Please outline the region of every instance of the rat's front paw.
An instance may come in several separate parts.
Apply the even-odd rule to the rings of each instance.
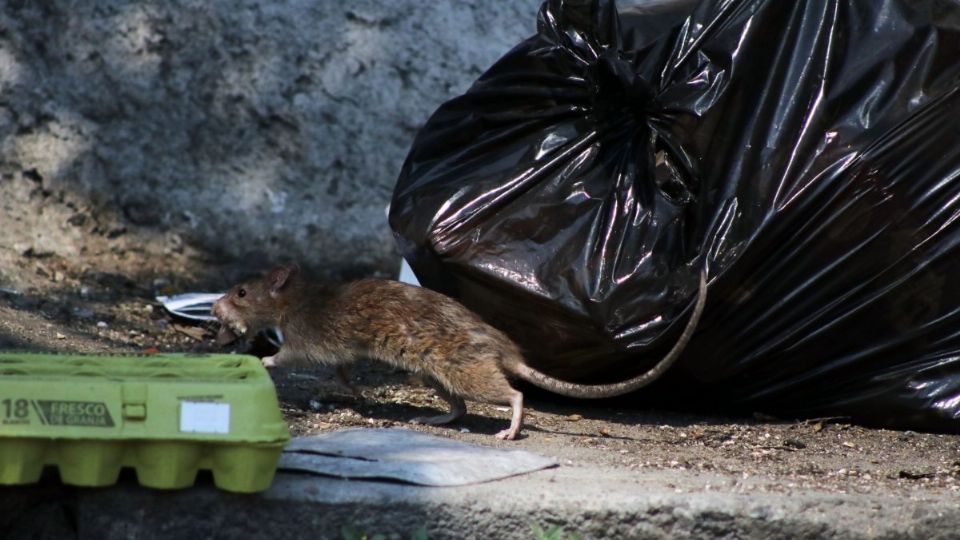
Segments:
[[[261,359],[261,363],[266,367],[273,367],[277,366],[277,354],[272,356],[268,356]]]

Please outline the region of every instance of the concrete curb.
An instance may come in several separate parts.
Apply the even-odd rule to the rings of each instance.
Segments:
[[[924,538],[960,538],[960,510],[956,500],[915,500],[911,498],[802,491],[775,493],[737,493],[744,484],[728,477],[701,475],[680,471],[633,472],[610,468],[567,466],[491,483],[453,488],[427,488],[391,483],[343,480],[303,475],[279,474],[272,489],[264,494],[247,496],[224,493],[203,482],[188,490],[165,492],[144,489],[129,479],[109,489],[73,489],[48,482],[43,485],[0,489],[0,505],[13,510],[1,524],[7,538],[149,539],[172,538],[316,539],[341,538],[341,527],[353,526],[367,533],[405,539],[420,527],[426,527],[430,539],[496,538],[501,539],[533,539],[532,525],[549,529],[557,524],[585,539],[621,538]]]

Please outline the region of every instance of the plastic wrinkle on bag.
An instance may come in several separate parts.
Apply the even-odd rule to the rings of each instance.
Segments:
[[[869,425],[960,432],[960,287],[950,285],[960,266],[960,5],[933,0],[644,2],[617,9],[612,1],[558,0],[543,4],[536,33],[497,61],[465,94],[440,106],[417,136],[397,182],[389,218],[401,250],[423,284],[457,298],[518,341],[535,367],[574,382],[616,382],[650,368],[676,341],[695,296],[699,269],[709,269],[708,306],[681,360],[643,396],[681,407],[757,411],[789,417],[842,416]]]

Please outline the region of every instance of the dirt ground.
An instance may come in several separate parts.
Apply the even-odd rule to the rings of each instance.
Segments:
[[[672,469],[727,477],[727,485],[702,488],[739,492],[814,489],[838,493],[886,494],[922,500],[956,497],[960,487],[960,436],[868,429],[832,419],[797,421],[760,417],[732,418],[665,411],[617,409],[609,402],[582,402],[556,398],[544,392],[528,392],[524,437],[514,442],[498,442],[491,436],[508,424],[508,409],[468,402],[469,414],[463,422],[451,427],[410,426],[404,420],[443,409],[443,402],[406,374],[371,362],[357,364],[352,375],[363,396],[357,398],[334,383],[332,370],[272,370],[284,413],[295,436],[354,426],[403,426],[475,443],[519,447],[556,458],[562,463],[573,465],[584,461],[628,469]],[[18,276],[11,283],[0,282],[0,348],[81,352],[159,351],[182,352],[215,351],[213,325],[199,326],[173,318],[154,300],[155,294],[206,290],[228,285],[228,271],[193,279],[187,257],[150,261],[115,254],[114,272],[93,271],[82,263],[30,252],[15,254],[5,253],[6,276]]]

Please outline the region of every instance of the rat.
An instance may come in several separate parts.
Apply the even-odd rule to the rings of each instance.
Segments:
[[[261,359],[266,366],[320,363],[337,366],[337,375],[341,383],[355,391],[347,380],[345,365],[360,358],[370,358],[420,374],[451,407],[446,415],[413,418],[412,423],[446,424],[466,415],[465,399],[512,407],[511,425],[495,436],[510,441],[519,435],[523,418],[523,395],[509,384],[508,374],[560,395],[579,398],[604,398],[629,393],[658,379],[683,352],[699,321],[706,301],[706,272],[701,272],[697,300],[684,330],[673,348],[650,370],[622,382],[591,385],[578,384],[556,379],[527,365],[519,347],[512,340],[457,301],[436,291],[388,279],[363,279],[341,284],[326,284],[310,281],[295,265],[273,269],[264,278],[234,286],[213,306],[212,312],[222,323],[216,339],[221,346],[271,327],[279,327],[285,340],[276,355]]]

